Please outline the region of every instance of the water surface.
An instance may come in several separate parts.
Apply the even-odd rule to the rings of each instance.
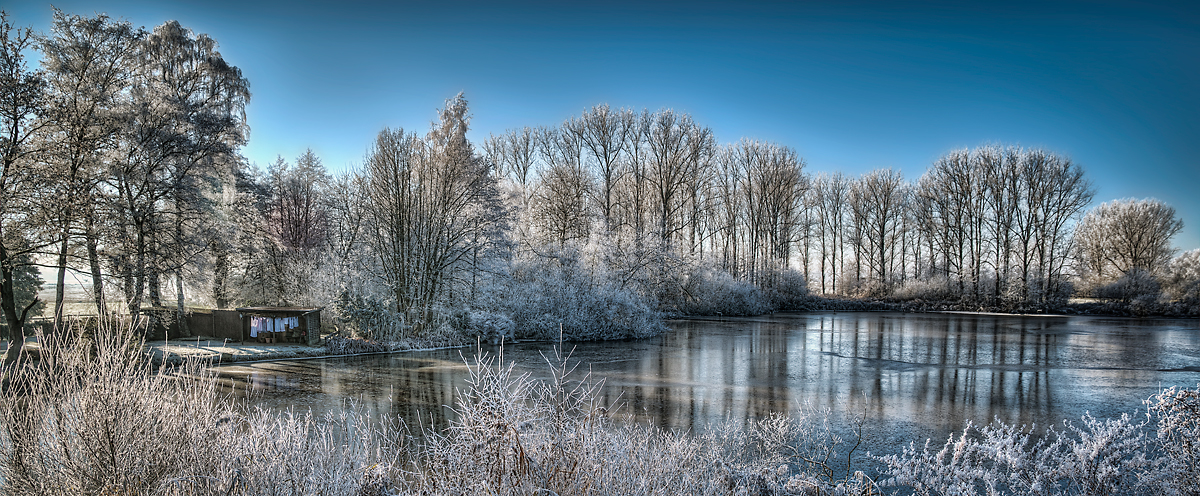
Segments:
[[[1044,426],[1083,416],[1112,417],[1144,410],[1143,400],[1168,386],[1195,387],[1200,381],[1200,324],[1197,320],[834,312],[741,318],[689,319],[669,322],[670,332],[648,340],[566,344],[579,371],[603,380],[601,399],[638,421],[673,430],[700,431],[724,421],[742,422],[805,408],[828,408],[843,426],[853,415],[866,418],[867,447],[874,453],[894,453],[911,441],[942,440],[970,420],[983,424],[995,418],[1009,423]],[[248,395],[254,404],[272,408],[311,409],[319,414],[339,410],[350,399],[376,414],[400,415],[411,425],[444,425],[457,388],[463,388],[475,347],[463,349],[223,366],[218,369],[238,395]],[[540,378],[549,375],[544,355],[554,357],[553,344],[506,345],[503,360]],[[484,347],[483,351],[499,354],[498,347]]]

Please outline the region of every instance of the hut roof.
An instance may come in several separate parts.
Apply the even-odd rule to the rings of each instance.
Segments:
[[[321,310],[324,307],[276,307],[261,306],[257,307],[244,307],[235,309],[239,312],[246,314],[301,314],[310,313]]]

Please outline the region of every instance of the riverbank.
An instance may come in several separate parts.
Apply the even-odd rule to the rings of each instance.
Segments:
[[[466,341],[453,342],[443,339],[436,342],[423,342],[407,341],[387,343],[327,336],[320,347],[297,344],[273,344],[246,342],[233,342],[206,337],[196,337],[163,341],[148,341],[145,346],[156,365],[179,365],[190,359],[209,361],[215,364],[346,356],[462,347],[474,344]],[[1078,316],[1136,318],[1192,318],[1194,315],[1167,314],[1141,315],[1128,312],[1114,312],[1109,304],[1091,302],[1071,303],[1059,307],[1041,310],[1007,311],[986,306],[968,307],[960,303],[915,301],[901,302],[878,300],[848,300],[814,297],[808,299],[804,305],[776,313],[857,312],[933,313],[990,316],[1027,317]],[[666,315],[666,319],[723,317],[718,315]]]
[[[1200,308],[1181,304],[1164,304],[1148,305],[1131,302],[1092,300],[1076,300],[1063,304],[1033,308],[1013,308],[981,304],[969,304],[958,301],[936,300],[843,299],[812,296],[792,307],[785,309],[786,313],[798,313],[826,311],[931,313],[964,312],[994,315],[1023,316],[1078,316],[1160,318],[1194,318],[1200,316]]]
[[[284,359],[289,359],[330,356],[329,351],[325,346],[309,346],[298,344],[243,343],[212,339],[204,337],[146,342],[145,347],[155,365],[178,365],[192,359],[212,362],[217,364],[239,362]]]
[[[322,346],[309,346],[301,344],[275,344],[240,342],[233,342],[205,337],[194,337],[167,341],[155,341],[144,343],[153,365],[179,366],[190,360],[209,362],[215,365],[276,360],[291,360],[315,358],[328,358],[408,351],[425,351],[465,346],[467,343],[455,344],[440,343],[423,346],[416,346],[409,342],[379,343],[326,336]]]

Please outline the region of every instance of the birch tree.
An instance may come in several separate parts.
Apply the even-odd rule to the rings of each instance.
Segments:
[[[178,22],[170,21],[155,28],[137,48],[137,59],[124,116],[125,124],[120,135],[122,155],[113,165],[112,182],[126,241],[120,264],[130,314],[139,312],[147,286],[153,304],[158,305],[160,274],[175,274],[178,312],[182,314],[182,269],[203,246],[192,243],[190,229],[213,207],[201,190],[218,181],[219,167],[232,163],[231,156],[245,141],[246,129],[244,109],[250,97],[247,82],[237,67],[229,65],[219,54],[215,40],[182,27]]]

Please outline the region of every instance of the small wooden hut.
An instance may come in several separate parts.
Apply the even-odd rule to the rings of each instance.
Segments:
[[[237,309],[242,319],[242,340],[252,342],[277,343],[294,343],[316,345],[320,343],[321,324],[320,307],[246,307]]]

